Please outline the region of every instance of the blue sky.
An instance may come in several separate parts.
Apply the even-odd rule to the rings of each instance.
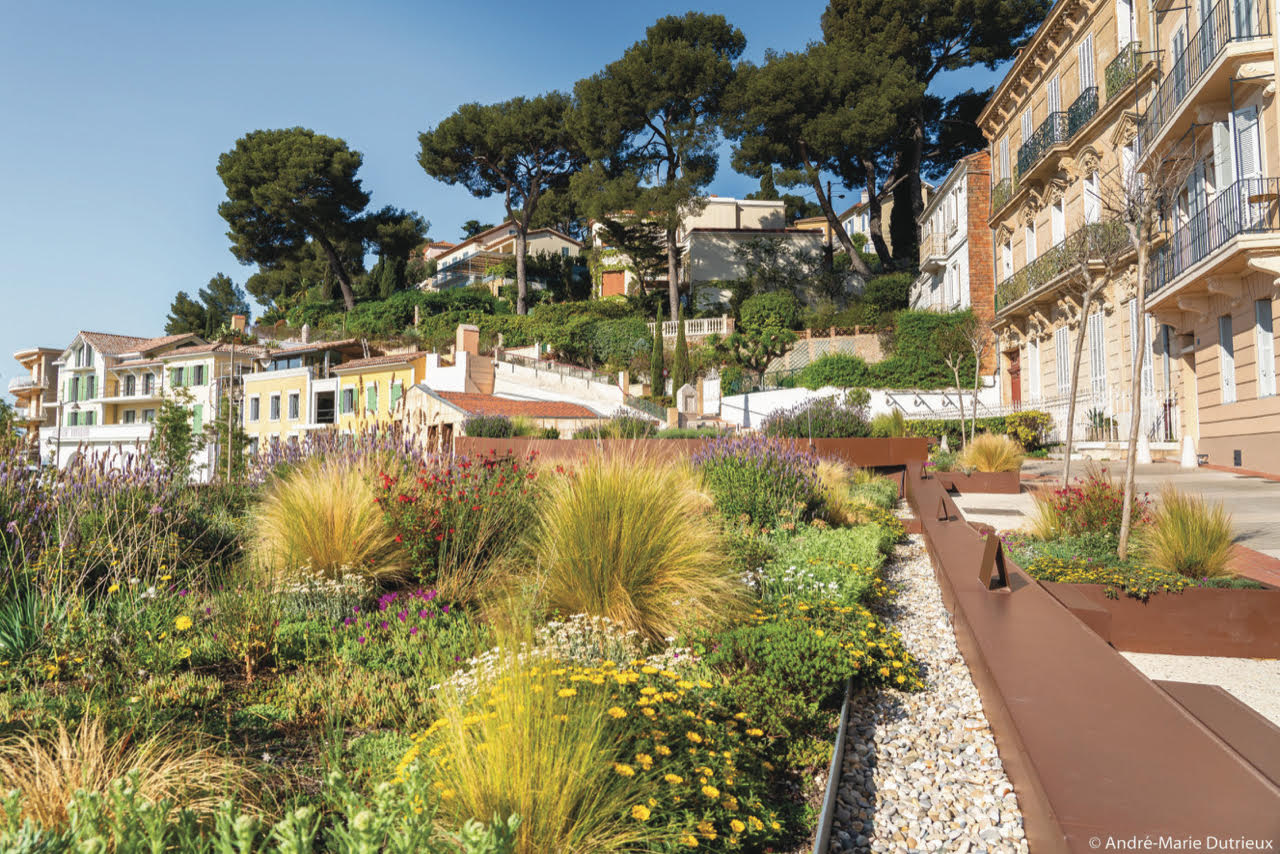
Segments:
[[[429,179],[417,164],[417,135],[467,101],[491,101],[565,88],[619,56],[659,15],[687,12],[690,4],[635,0],[625,5],[563,0],[550,6],[515,2],[243,2],[17,2],[0,0],[0,233],[0,393],[20,368],[9,355],[24,346],[65,346],[78,328],[137,335],[161,334],[170,301],[178,289],[193,293],[220,271],[242,284],[251,271],[229,253],[224,223],[215,210],[224,192],[215,170],[217,157],[250,129],[302,125],[343,139],[365,155],[361,176],[375,206],[390,204],[419,211],[432,223],[431,237],[455,240],[465,219],[499,220],[501,205]],[[698,9],[723,13],[748,36],[747,57],[759,60],[765,49],[794,50],[820,37],[819,19],[827,0],[793,0],[783,6],[764,2],[704,3]],[[999,75],[980,70],[953,74],[934,88],[941,93],[993,83]],[[726,162],[709,192],[737,196],[755,189],[757,182],[731,172]]]

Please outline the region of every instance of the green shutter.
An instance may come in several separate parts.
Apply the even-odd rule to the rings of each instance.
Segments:
[[[376,412],[377,406],[378,391],[376,383],[367,386],[366,403],[366,410],[369,412]]]
[[[402,396],[403,386],[401,382],[393,382],[390,388],[389,403],[389,412],[394,412]]]
[[[194,431],[199,432],[202,430],[203,424],[203,404],[196,404],[193,408],[193,427]]]
[[[174,389],[181,387],[182,368],[173,368],[171,371],[171,385]]]

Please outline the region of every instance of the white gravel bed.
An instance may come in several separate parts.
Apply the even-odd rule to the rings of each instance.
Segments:
[[[1007,852],[1029,851],[1017,800],[1003,767],[966,663],[957,648],[949,614],[944,607],[932,566],[920,535],[911,535],[884,570],[887,583],[901,592],[884,613],[901,634],[908,649],[920,662],[928,690],[913,694],[886,689],[866,690],[852,697],[847,744],[829,852]]]
[[[1276,725],[1280,727],[1280,660],[1191,656],[1122,652],[1121,654],[1150,679],[1218,685]]]

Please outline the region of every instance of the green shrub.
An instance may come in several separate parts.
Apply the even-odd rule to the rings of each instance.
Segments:
[[[574,433],[573,439],[646,439],[655,437],[657,429],[653,421],[649,418],[624,414],[616,414],[609,419],[598,424],[590,425],[581,428]]]
[[[608,319],[597,322],[593,330],[593,354],[595,362],[620,369],[628,366],[635,357],[648,352],[652,343],[652,335],[645,320],[637,317]]]
[[[508,438],[516,434],[512,420],[506,416],[500,415],[472,415],[463,422],[463,434],[469,437]]]
[[[720,513],[728,520],[759,528],[776,528],[782,525],[789,525],[808,516],[817,504],[817,458],[808,450],[799,448],[791,443],[772,442],[758,435],[714,440],[701,448],[693,457]]]
[[[860,482],[855,481],[849,488],[850,496],[874,506],[889,510],[896,506],[899,496],[899,488],[897,483],[889,478],[877,476]]]
[[[783,291],[775,291],[755,295],[745,300],[739,310],[739,323],[744,332],[757,333],[770,329],[791,330],[799,328],[800,314],[799,302],[793,294]]]
[[[837,353],[829,353],[807,364],[796,377],[796,384],[813,390],[828,386],[840,388],[867,387],[871,385],[871,373],[868,365],[861,357]]]
[[[766,418],[761,429],[767,437],[792,439],[867,437],[870,433],[870,425],[867,419],[867,402],[870,398],[864,390],[856,389],[842,395],[821,397],[788,409],[777,411]]]
[[[765,602],[778,602],[791,598],[809,601],[828,599],[845,604],[860,602],[871,588],[876,575],[886,558],[881,546],[885,536],[882,528],[874,523],[849,528],[807,529],[803,534],[780,545],[775,558],[765,567],[761,580],[761,595]]]
[[[891,412],[878,414],[872,420],[870,426],[870,436],[878,438],[898,438],[906,435],[906,421],[901,410],[895,409]]]
[[[1178,592],[1193,585],[1192,581],[1181,574],[1146,565],[1128,566],[1119,566],[1100,564],[1087,560],[1050,557],[1037,557],[1024,566],[1028,574],[1035,578],[1049,582],[1102,584],[1110,588],[1108,594],[1114,598],[1116,590],[1122,590],[1134,598],[1145,599],[1156,592]]]

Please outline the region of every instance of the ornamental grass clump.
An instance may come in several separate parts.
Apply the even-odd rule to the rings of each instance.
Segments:
[[[728,561],[723,536],[708,498],[698,487],[697,478],[686,465],[621,455],[606,458],[597,456],[570,475],[558,477],[549,488],[538,522],[529,539],[547,609],[555,612],[605,617],[650,639],[668,638],[689,625],[722,623],[740,610],[746,593]]]
[[[963,449],[958,456],[957,463],[964,469],[976,471],[981,473],[1016,472],[1020,470],[1024,457],[1022,449],[1015,440],[1007,436],[988,433],[983,433],[974,437]]]
[[[758,436],[719,439],[709,442],[693,456],[693,460],[720,513],[731,522],[743,522],[754,528],[794,527],[795,522],[809,517],[819,502],[818,459],[812,451],[787,441],[774,441]]]
[[[130,787],[148,801],[170,800],[195,813],[210,813],[229,798],[242,798],[249,794],[254,775],[207,746],[198,746],[162,731],[138,742],[128,737],[109,737],[101,719],[86,715],[73,734],[61,722],[51,739],[32,734],[0,743],[0,777],[6,790],[19,790],[22,815],[49,829],[62,828],[68,821],[67,807],[78,791],[106,795],[114,782],[130,777]]]
[[[309,577],[338,578],[355,572],[377,580],[401,576],[405,568],[403,548],[384,520],[369,461],[321,456],[306,460],[269,483],[253,520],[253,556],[255,565],[277,581]]]
[[[1228,566],[1230,560],[1235,534],[1231,516],[1220,502],[1210,502],[1199,496],[1184,493],[1167,484],[1161,490],[1158,502],[1147,524],[1140,529],[1136,538],[1137,552],[1147,563],[1160,569],[1193,579],[1214,578],[1233,574]]]

